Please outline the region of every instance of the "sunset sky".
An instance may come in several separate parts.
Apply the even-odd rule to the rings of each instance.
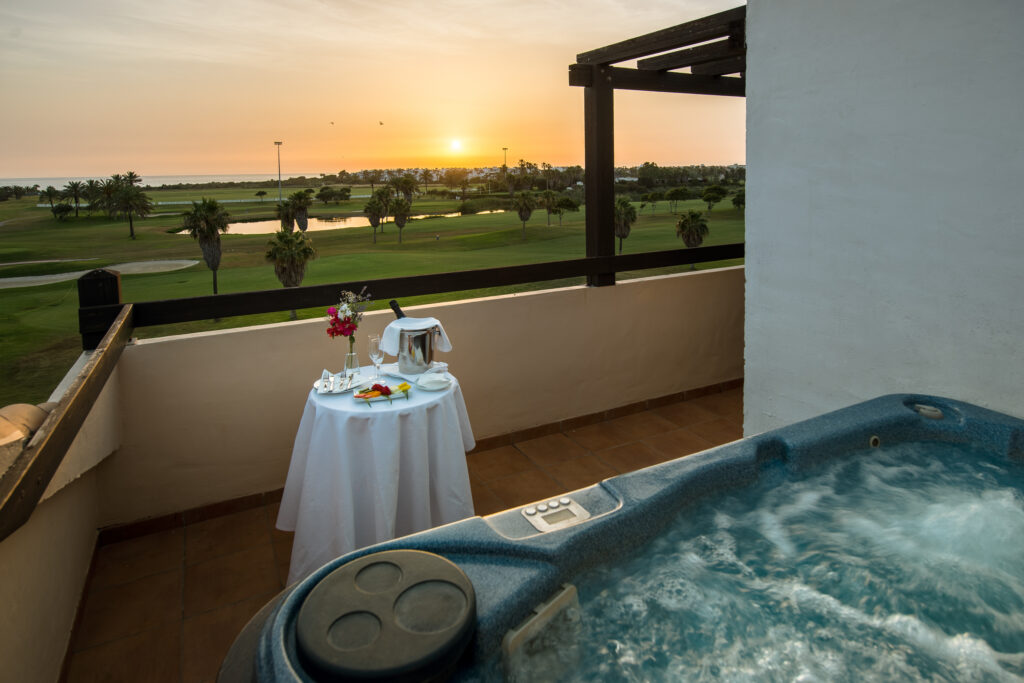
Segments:
[[[281,140],[283,174],[395,167],[501,165],[504,146],[511,165],[521,158],[558,165],[583,163],[583,89],[568,86],[567,68],[577,53],[737,6],[738,0],[586,0],[495,2],[480,0],[438,0],[434,2],[339,0],[181,0],[165,3],[117,0],[56,0],[44,3],[4,3],[0,8],[0,137],[0,177],[100,176],[131,169],[143,175],[277,172],[274,140]],[[744,100],[740,98],[621,92],[616,94],[616,164],[724,164],[744,162]]]

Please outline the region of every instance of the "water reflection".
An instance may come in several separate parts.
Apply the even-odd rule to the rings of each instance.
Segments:
[[[325,218],[309,217],[307,232],[350,228],[359,228],[371,226],[366,216],[353,216],[351,217]],[[260,221],[231,223],[228,227],[228,235],[245,235],[268,234],[274,233],[280,230],[280,222],[275,219]],[[431,214],[411,216],[410,220],[449,218],[458,217],[463,214],[456,212],[444,214]],[[503,213],[498,209],[497,211],[482,211],[477,214]],[[387,227],[393,227],[393,222],[389,220]],[[188,235],[187,231],[178,234]]]

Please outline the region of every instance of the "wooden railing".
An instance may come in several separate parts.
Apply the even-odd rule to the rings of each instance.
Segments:
[[[321,285],[134,303],[134,325],[139,327],[245,315],[286,311],[329,305],[336,302],[340,291],[345,289],[358,292],[364,288],[376,300],[532,283],[574,277],[607,275],[621,272],[744,258],[744,244],[732,244],[613,256],[595,257],[484,269],[346,282]],[[83,344],[88,349],[88,338],[98,339],[119,312],[121,303],[116,299],[100,305],[82,306],[79,313]],[[112,298],[119,288],[98,281],[106,295]]]
[[[95,350],[77,377],[26,447],[0,479],[0,541],[7,537],[28,520],[106,383],[135,327],[325,306],[335,302],[341,289],[360,291],[364,286],[374,299],[380,299],[442,293],[578,277],[615,282],[613,273],[744,258],[744,244],[734,244],[625,255],[596,257],[486,269],[337,283],[324,285],[135,303],[121,303],[119,274],[109,271],[92,271],[79,280],[79,319],[84,348]]]

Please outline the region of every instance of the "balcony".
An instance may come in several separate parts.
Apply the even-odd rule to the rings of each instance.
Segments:
[[[67,680],[92,680],[103,672],[140,680],[213,680],[220,657],[247,618],[284,586],[292,536],[272,528],[305,395],[323,367],[338,369],[345,349],[325,336],[319,319],[128,342],[30,520],[0,544],[0,560],[7,569],[8,602],[14,622],[45,623],[48,636],[42,643],[35,627],[19,646],[38,655],[20,680],[55,678],[67,643]],[[461,381],[478,446],[468,457],[476,513],[483,515],[588,485],[617,474],[694,452],[741,437],[744,269],[735,267],[632,280],[613,287],[575,287],[417,307],[414,313],[441,318],[455,348],[444,357]],[[381,331],[393,316],[387,310],[367,313],[359,337]]]

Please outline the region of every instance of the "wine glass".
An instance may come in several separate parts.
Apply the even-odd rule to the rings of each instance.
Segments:
[[[380,345],[381,339],[379,335],[371,335],[369,338],[369,355],[375,367],[375,375],[374,380],[378,380],[382,377],[381,372],[381,365],[384,355]]]

